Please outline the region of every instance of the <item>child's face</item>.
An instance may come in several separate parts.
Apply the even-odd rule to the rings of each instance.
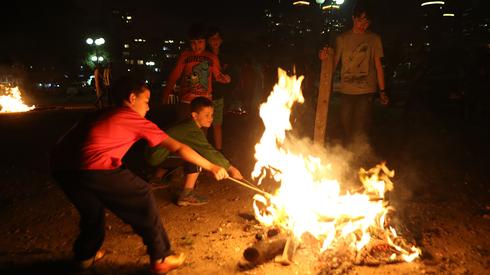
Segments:
[[[145,117],[146,114],[149,109],[150,90],[146,89],[142,92],[137,94],[133,93],[130,94],[129,102],[129,106],[135,111],[143,117]]]
[[[190,40],[190,45],[193,52],[198,53],[202,53],[205,49],[206,44],[206,40],[204,38],[202,39]]]
[[[210,48],[215,49],[219,48],[221,45],[223,41],[219,33],[217,33],[209,37],[207,41],[210,47]]]
[[[211,125],[213,121],[213,111],[214,113],[213,107],[204,107],[198,112],[192,112],[192,116],[194,120],[197,124],[199,128],[206,127],[204,128],[209,128]]]
[[[361,16],[357,17],[353,16],[353,27],[355,32],[360,33],[364,33],[368,28],[370,24],[370,20],[367,18],[365,13],[362,13]]]

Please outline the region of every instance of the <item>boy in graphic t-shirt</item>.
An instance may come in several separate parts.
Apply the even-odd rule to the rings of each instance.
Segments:
[[[351,30],[346,31],[337,37],[334,52],[334,71],[339,63],[341,67],[340,108],[340,121],[344,136],[344,146],[351,146],[360,141],[365,141],[370,126],[372,113],[372,103],[376,94],[378,94],[381,104],[386,105],[390,102],[385,89],[384,74],[381,59],[383,55],[382,43],[379,35],[373,33],[368,30],[371,22],[371,16],[370,7],[365,4],[357,4],[354,9],[352,18],[353,22],[353,26]],[[326,60],[328,54],[328,48],[323,48],[318,55],[321,60]]]
[[[194,98],[202,96],[212,100],[212,86],[213,76],[216,81],[228,84],[231,80],[229,76],[222,73],[219,61],[216,55],[205,50],[206,46],[206,32],[204,26],[199,24],[195,24],[190,27],[188,34],[191,48],[181,53],[173,70],[170,74],[167,80],[166,86],[163,92],[163,104],[168,103],[169,95],[173,94],[173,90],[176,83],[180,78],[180,92],[179,90],[180,103],[178,109],[178,119],[179,121],[187,117],[190,112],[190,103]]]

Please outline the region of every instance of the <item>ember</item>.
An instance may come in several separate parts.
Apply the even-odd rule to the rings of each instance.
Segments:
[[[393,184],[390,179],[394,176],[394,171],[389,170],[384,162],[369,170],[360,169],[359,175],[362,185],[362,192],[356,193],[342,192],[341,186],[337,180],[333,178],[333,166],[325,163],[318,157],[297,152],[286,145],[286,131],[293,129],[290,122],[291,108],[295,102],[303,103],[304,99],[301,90],[301,83],[304,77],[288,76],[286,72],[279,68],[278,73],[279,79],[268,99],[260,108],[260,115],[266,127],[260,141],[255,147],[255,157],[257,161],[252,176],[259,179],[259,184],[268,175],[281,185],[272,196],[254,195],[255,216],[260,223],[267,228],[280,228],[288,237],[292,243],[300,243],[311,236],[317,241],[319,252],[325,255],[348,249],[350,257],[355,264],[410,262],[417,258],[421,253],[420,249],[407,243],[399,236],[394,228],[388,225],[387,214],[393,210],[385,199],[385,193],[393,189]],[[267,248],[261,248],[260,244],[251,252],[267,251]],[[383,256],[384,260],[370,260],[375,253],[377,257]],[[283,245],[283,239],[278,243]]]
[[[1,105],[0,113],[15,112],[24,112],[32,110],[36,107],[34,106],[28,106],[24,104],[22,100],[21,93],[18,87],[8,87],[0,84],[0,107]]]

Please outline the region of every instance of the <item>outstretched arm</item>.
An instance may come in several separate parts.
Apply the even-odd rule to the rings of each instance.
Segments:
[[[179,154],[185,160],[192,163],[197,165],[208,171],[212,172],[217,180],[224,179],[228,177],[228,173],[224,168],[214,164],[210,162],[204,158],[188,146],[170,137],[168,137],[160,144],[170,151]]]

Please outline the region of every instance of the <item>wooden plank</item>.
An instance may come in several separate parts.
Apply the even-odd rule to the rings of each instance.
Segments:
[[[323,145],[325,141],[326,133],[329,102],[332,87],[333,53],[333,49],[329,48],[326,60],[322,60],[320,76],[319,89],[317,103],[315,123],[314,132],[314,137],[313,139],[316,144]]]

